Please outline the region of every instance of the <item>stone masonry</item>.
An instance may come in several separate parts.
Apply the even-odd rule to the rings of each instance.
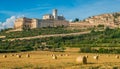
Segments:
[[[22,30],[23,28],[23,27],[32,29],[35,28],[49,27],[53,27],[64,26],[66,27],[69,26],[69,22],[66,20],[65,19],[63,16],[59,16],[57,15],[57,11],[55,8],[53,11],[53,15],[51,14],[47,14],[43,16],[43,19],[33,19],[27,18],[25,17],[16,19],[14,25],[14,29],[18,30]]]

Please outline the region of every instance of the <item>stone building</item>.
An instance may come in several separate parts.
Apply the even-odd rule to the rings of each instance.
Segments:
[[[64,16],[58,16],[57,11],[57,9],[54,9],[52,14],[45,14],[43,17],[44,20],[51,20],[49,19],[54,20],[65,20]]]
[[[14,29],[18,29],[19,30],[23,29],[23,27],[30,28],[31,29],[35,28],[48,27],[53,27],[64,26],[66,26],[64,27],[69,26],[69,22],[65,20],[64,16],[58,16],[57,11],[57,9],[54,9],[52,14],[45,14],[43,17],[43,19],[36,19],[32,18],[34,19],[27,18],[25,17],[16,19],[14,25]]]

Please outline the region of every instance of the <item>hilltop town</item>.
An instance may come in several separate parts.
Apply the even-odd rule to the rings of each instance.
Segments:
[[[103,25],[105,27],[116,28],[117,26],[117,29],[120,25],[120,13],[118,13],[104,14],[93,16],[92,16],[83,20],[76,22],[70,22],[66,20],[64,16],[58,16],[58,12],[57,9],[53,9],[53,13],[51,14],[45,14],[42,19],[38,19],[32,18],[32,19],[24,17],[22,18],[18,18],[15,20],[14,27],[15,30],[22,30],[23,28],[25,29],[26,27],[26,29],[30,28],[31,29],[35,28],[50,27],[57,27],[61,26],[68,27],[73,27],[88,28],[97,27],[99,25]]]
[[[66,27],[69,26],[69,22],[66,20],[65,20],[64,16],[58,16],[58,14],[57,9],[53,9],[53,13],[51,14],[45,14],[42,19],[38,19],[32,18],[34,19],[27,18],[25,17],[16,19],[14,25],[14,29],[18,30],[25,29],[31,29],[36,28],[49,27],[55,27],[62,26]]]
[[[90,17],[84,20],[78,22],[74,22],[70,23],[70,26],[73,27],[79,27],[84,28],[95,27],[99,25],[103,25],[104,27],[117,28],[115,27],[119,28],[120,26],[120,13],[112,13],[110,14],[104,14],[93,16]]]

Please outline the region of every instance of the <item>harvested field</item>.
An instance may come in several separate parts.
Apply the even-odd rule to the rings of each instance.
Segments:
[[[0,69],[103,69],[101,68],[107,69],[105,68],[110,69],[120,69],[120,59],[117,59],[116,56],[115,58],[116,54],[96,54],[85,53],[69,52],[54,52],[38,51],[33,51],[31,52],[14,53],[4,53],[0,54]],[[76,63],[76,58],[79,56],[86,56],[86,55],[88,56],[87,60],[87,64],[80,64]],[[96,60],[92,57],[96,55],[99,55],[99,59],[97,60]],[[51,55],[53,54],[57,56],[57,58],[58,59],[54,60]],[[16,55],[21,55],[21,58],[17,58]],[[30,54],[30,57],[28,58],[25,56],[28,54]],[[3,58],[3,55],[7,55],[7,58]],[[64,54],[69,54],[69,56],[64,55]],[[16,56],[11,56],[11,54],[13,54]],[[63,54],[63,55],[64,56],[58,56],[60,55]],[[119,55],[120,56],[119,54],[116,55]],[[109,57],[107,56],[109,55]]]

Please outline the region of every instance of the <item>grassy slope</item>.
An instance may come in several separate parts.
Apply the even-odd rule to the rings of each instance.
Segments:
[[[58,34],[69,33],[79,32],[82,30],[72,30],[65,28],[59,27],[57,28],[41,28],[33,29],[25,31],[26,30],[22,31],[12,32],[6,33],[6,31],[4,31],[0,32],[0,36],[6,36],[6,38],[14,38],[27,37],[35,36],[42,35],[54,34]]]
[[[110,28],[106,29],[105,31],[98,31],[96,32],[92,30],[91,33],[77,36],[72,36],[60,37],[56,37],[42,38],[38,39],[24,40],[20,41],[22,40],[8,41],[1,41],[0,44],[0,50],[13,50],[17,51],[15,50],[21,51],[32,50],[36,47],[38,48],[41,44],[42,42],[46,42],[48,46],[49,45],[52,45],[54,47],[58,47],[56,48],[61,47],[120,47],[120,29],[108,29]]]

